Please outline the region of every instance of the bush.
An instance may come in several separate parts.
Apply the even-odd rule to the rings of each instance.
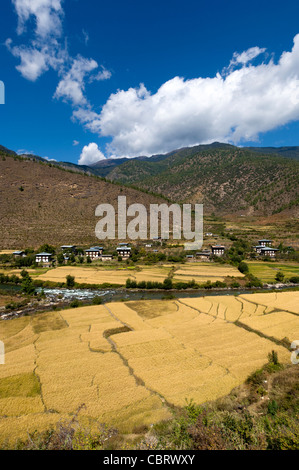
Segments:
[[[75,277],[70,275],[67,275],[66,278],[66,284],[67,288],[73,288],[75,285]]]
[[[279,282],[283,282],[284,278],[285,277],[283,272],[281,271],[280,271],[276,274],[275,279],[275,280]]]
[[[243,260],[242,263],[241,261],[238,267],[238,270],[243,274],[245,274],[249,272],[249,269],[247,263],[246,264]]]
[[[98,305],[102,304],[102,297],[98,296],[94,297],[92,300],[92,304],[94,305]]]

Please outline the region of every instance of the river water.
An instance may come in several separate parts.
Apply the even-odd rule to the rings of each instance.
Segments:
[[[170,291],[158,290],[138,290],[114,289],[101,290],[75,289],[52,288],[50,289],[44,288],[43,291],[47,298],[48,298],[52,301],[63,300],[61,301],[78,300],[91,300],[96,297],[102,297],[103,302],[127,300],[142,300],[161,299],[171,295],[179,298],[212,296],[248,294],[255,292],[269,292],[269,288],[267,289],[242,290],[238,289],[200,290],[190,290],[186,291],[182,290],[177,291],[175,290]],[[42,292],[42,288],[37,288],[38,293]]]
[[[206,289],[188,290],[171,291],[157,290],[128,290],[120,288],[118,289],[101,289],[97,290],[91,289],[75,289],[53,288],[37,288],[35,292],[40,293],[43,291],[47,298],[54,302],[61,300],[62,301],[70,301],[74,300],[89,301],[96,297],[102,297],[103,302],[127,300],[140,300],[161,299],[171,295],[182,298],[191,297],[217,296],[222,295],[230,295],[249,294],[255,292],[267,292],[275,287],[269,285],[268,288],[248,290],[236,289],[228,289],[210,290]],[[1,291],[8,294],[19,293],[22,287],[18,286],[5,284],[0,286]],[[281,286],[278,288],[276,285],[276,291],[287,286]],[[291,286],[295,288],[296,286]]]

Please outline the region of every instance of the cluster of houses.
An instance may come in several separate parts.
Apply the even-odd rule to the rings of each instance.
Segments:
[[[198,260],[205,261],[209,261],[213,255],[219,257],[224,255],[226,249],[224,245],[215,245],[211,245],[210,249],[204,249],[201,251],[194,254],[187,255],[186,257],[188,261],[193,261]],[[258,245],[254,246],[253,248],[256,253],[261,256],[267,256],[271,258],[274,258],[279,250],[272,247],[272,240],[266,239],[262,239],[258,241]],[[104,248],[100,246],[93,246],[85,250],[85,256],[91,260],[111,261],[113,258],[113,254],[104,253]],[[131,258],[131,247],[126,243],[120,243],[116,249],[118,257],[124,260]],[[53,261],[53,254],[44,252],[35,255],[35,260],[37,264],[41,264],[44,266],[50,266]],[[60,247],[63,254],[65,262],[67,262],[72,254],[77,255],[77,247],[74,245],[64,245]],[[26,256],[24,251],[16,251],[12,254],[16,257],[21,257]],[[153,245],[146,245],[146,247],[150,247]]]
[[[266,256],[268,256],[272,258],[275,257],[277,251],[279,251],[279,250],[272,247],[272,240],[264,239],[262,239],[257,242],[259,243],[258,245],[253,247],[255,252],[259,255]]]
[[[225,246],[221,245],[213,245],[208,249],[203,249],[202,251],[198,252],[194,255],[187,255],[186,257],[188,261],[200,260],[203,261],[209,261],[212,256],[223,256],[226,250]],[[258,241],[258,245],[254,246],[253,249],[258,255],[266,257],[274,258],[279,250],[272,246],[273,241],[268,239],[262,239]]]
[[[93,246],[85,250],[85,256],[91,260],[91,261],[96,260],[109,261],[113,259],[113,254],[104,254],[104,247]],[[41,264],[46,267],[50,267],[52,263],[54,258],[52,253],[43,252],[35,255],[35,260],[37,264]],[[124,260],[130,258],[131,254],[131,247],[126,243],[120,243],[116,250],[120,258]],[[60,247],[63,254],[65,262],[67,262],[72,254],[77,255],[77,247],[74,245],[64,245]],[[12,254],[16,257],[25,257],[26,255],[24,251],[16,251]]]
[[[194,254],[196,255],[187,255],[187,260],[191,260],[189,261],[195,260],[208,261],[210,260],[212,256],[217,256],[219,257],[224,255],[225,251],[225,246],[223,245],[212,245],[210,248],[212,249],[204,249],[201,251]]]

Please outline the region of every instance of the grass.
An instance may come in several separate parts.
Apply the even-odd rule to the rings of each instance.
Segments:
[[[65,320],[58,314],[60,313],[54,313],[50,313],[38,314],[33,316],[32,319],[32,325],[34,333],[38,334],[46,331],[53,330],[59,330],[65,328],[67,328],[67,324]]]
[[[289,278],[293,276],[299,276],[299,268],[298,263],[269,262],[246,261],[249,267],[249,272],[259,279],[263,282],[275,282],[275,277],[279,270],[285,275],[285,278]]]
[[[31,373],[21,374],[9,377],[5,377],[0,380],[0,399],[4,398],[13,397],[34,397],[40,395],[40,384],[35,374]]]

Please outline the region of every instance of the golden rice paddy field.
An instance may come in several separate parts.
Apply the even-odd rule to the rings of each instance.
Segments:
[[[65,266],[47,270],[38,274],[38,279],[46,281],[65,282],[66,276],[71,275],[75,277],[76,282],[80,283],[97,284],[109,283],[114,284],[125,285],[127,279],[129,278],[138,282],[142,281],[163,282],[168,276],[173,268],[171,265],[162,265],[158,266],[140,266],[136,269],[128,268],[112,269],[93,267],[79,267]],[[213,282],[218,280],[222,281],[228,276],[240,277],[244,276],[235,267],[228,265],[222,265],[218,266],[210,263],[194,263],[180,266],[175,272],[173,277],[174,281],[190,281],[193,279],[199,283],[209,280]],[[8,274],[16,273],[15,269]]]
[[[267,355],[274,349],[278,354],[279,360],[286,363],[290,362],[290,350],[276,342],[286,337],[291,341],[299,339],[299,292],[231,296],[211,296],[173,300],[161,300],[118,302],[21,317],[13,320],[0,321],[0,339],[5,344],[5,364],[0,366],[0,443],[7,439],[12,443],[18,438],[26,438],[28,432],[45,429],[70,416],[84,403],[80,415],[82,422],[92,424],[98,421],[117,426],[121,432],[132,433],[136,426],[148,425],[170,417],[169,404],[184,405],[186,398],[202,403],[224,395],[246,379],[248,375],[267,362]]]
[[[220,265],[209,263],[191,263],[182,266],[177,270],[175,271],[173,279],[177,281],[190,281],[193,279],[198,283],[202,283],[211,280],[212,282],[219,281],[224,281],[225,278],[229,276],[236,277],[244,277],[236,267],[228,265]]]
[[[75,277],[76,282],[80,283],[97,284],[109,283],[114,284],[125,285],[127,278],[138,281],[155,281],[162,282],[168,275],[171,269],[171,266],[157,266],[149,267],[145,266],[138,269],[110,269],[91,267],[85,268],[64,266],[49,270],[45,273],[39,276],[38,279],[57,282],[65,282],[66,276],[70,274]]]

